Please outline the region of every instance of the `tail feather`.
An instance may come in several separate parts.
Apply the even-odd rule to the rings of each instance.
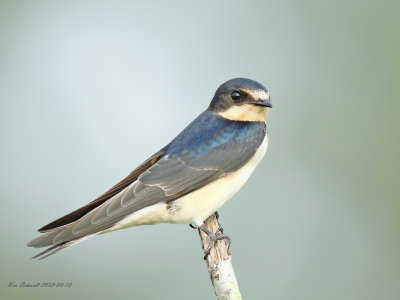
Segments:
[[[50,256],[64,249],[81,242],[93,236],[95,234],[88,235],[77,239],[73,239],[68,241],[64,241],[59,243],[54,242],[55,238],[66,228],[62,227],[53,231],[47,232],[27,243],[27,246],[35,248],[50,247],[31,258],[32,259],[37,259],[41,260]]]
[[[38,258],[40,260],[45,258],[59,251],[59,248],[64,244],[58,244],[60,245],[55,245],[51,247],[50,247],[43,251],[31,258],[31,259],[35,259]],[[51,251],[53,251],[52,252],[46,255],[45,254],[49,252]]]

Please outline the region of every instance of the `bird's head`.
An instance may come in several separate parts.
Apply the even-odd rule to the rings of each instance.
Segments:
[[[267,117],[268,109],[272,107],[268,90],[261,84],[252,80],[244,78],[235,78],[223,83],[217,90],[212,100],[208,109],[227,119],[238,121],[266,121]]]

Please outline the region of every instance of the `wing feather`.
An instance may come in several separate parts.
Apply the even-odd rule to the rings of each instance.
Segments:
[[[92,210],[123,190],[133,182],[134,182],[141,173],[155,163],[165,152],[165,148],[156,153],[147,160],[137,168],[133,171],[126,177],[111,188],[103,194],[98,197],[84,206],[54,221],[44,226],[37,231],[41,232],[46,232],[67,224],[71,223],[79,219]]]

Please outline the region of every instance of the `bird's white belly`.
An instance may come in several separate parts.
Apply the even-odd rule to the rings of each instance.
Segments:
[[[164,222],[173,223],[193,223],[197,226],[201,226],[204,220],[214,213],[242,187],[248,179],[265,154],[268,143],[267,136],[258,149],[253,157],[249,160],[247,164],[237,171],[221,178],[205,186],[174,201],[169,205],[163,202],[139,210],[128,216],[110,228],[103,231],[101,233],[134,226]]]
[[[204,220],[216,211],[240,189],[245,183],[265,154],[267,147],[267,139],[266,137],[253,157],[247,164],[237,171],[229,175],[223,177],[185,196],[174,201],[173,205],[177,208],[171,215],[169,222],[178,223],[194,223],[200,227]]]

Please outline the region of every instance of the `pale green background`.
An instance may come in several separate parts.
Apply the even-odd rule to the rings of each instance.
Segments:
[[[244,299],[400,299],[400,181],[399,100],[400,36],[399,1],[162,1],[1,1],[0,6],[1,212],[1,271],[0,292],[3,299],[214,299],[197,232],[184,225],[162,225],[129,229],[94,238],[43,261],[28,260],[38,252],[25,246],[39,227],[93,199],[166,144],[196,116],[206,108],[219,84],[233,77],[247,77],[260,81],[269,88],[274,106],[268,122],[270,145],[266,156],[247,184],[220,212],[222,224],[232,239],[233,262]],[[73,282],[71,289],[15,289],[6,287],[11,282]]]

